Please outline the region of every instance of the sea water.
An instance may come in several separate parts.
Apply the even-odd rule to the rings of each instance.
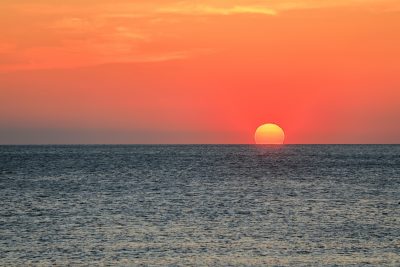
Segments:
[[[103,145],[99,146],[0,146],[0,266],[250,266],[400,266],[400,145],[295,145],[273,146],[238,145],[124,145],[116,146]]]

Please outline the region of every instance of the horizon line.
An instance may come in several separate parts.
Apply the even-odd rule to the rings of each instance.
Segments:
[[[38,144],[32,143],[10,144],[1,144],[0,142],[0,146],[80,146],[78,145],[87,146],[130,146],[128,145],[135,146],[156,146],[154,145],[162,146],[184,146],[209,145],[232,146],[241,146],[245,145],[258,146],[281,146],[304,145],[400,145],[400,143],[300,143],[278,144],[266,144],[244,143],[36,143]]]

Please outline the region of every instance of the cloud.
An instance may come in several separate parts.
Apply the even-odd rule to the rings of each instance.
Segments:
[[[120,26],[119,26],[115,28],[115,31],[114,36],[117,38],[122,38],[128,40],[139,40],[148,41],[151,39],[145,34],[141,33],[137,31],[136,32],[128,27]]]
[[[91,1],[71,0],[62,4],[49,0],[41,0],[34,3],[29,0],[21,0],[17,1],[6,0],[2,5],[3,10],[0,22],[4,27],[0,27],[0,50],[2,69],[13,68],[31,68],[69,66],[76,66],[123,61],[155,61],[189,57],[201,50],[214,50],[213,46],[197,46],[192,35],[188,35],[188,30],[191,20],[195,22],[197,17],[213,16],[202,20],[212,20],[234,15],[278,16],[286,11],[295,10],[340,7],[356,7],[371,12],[397,12],[400,7],[398,0],[238,0],[207,0],[199,2],[188,0],[144,0],[140,1],[118,0],[114,1],[106,0]]]
[[[86,19],[85,19],[73,17],[69,18],[64,18],[60,20],[55,21],[52,26],[52,27],[62,29],[84,29],[89,28],[92,26],[88,20]]]
[[[273,9],[267,7],[259,6],[243,6],[221,7],[217,7],[209,5],[179,5],[177,6],[173,6],[161,8],[155,11],[158,13],[169,13],[191,15],[224,15],[247,14],[255,14],[272,15],[276,15],[277,11]]]

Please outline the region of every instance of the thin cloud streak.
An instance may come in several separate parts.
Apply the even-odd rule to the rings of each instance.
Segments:
[[[277,11],[273,9],[267,7],[257,6],[238,6],[228,7],[224,8],[205,5],[194,5],[192,6],[182,6],[161,8],[156,11],[156,13],[170,13],[174,14],[195,15],[224,15],[247,14],[254,14],[273,15],[277,15]]]

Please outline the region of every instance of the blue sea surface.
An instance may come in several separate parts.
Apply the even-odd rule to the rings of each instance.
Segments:
[[[76,146],[0,146],[0,266],[321,266],[400,266],[400,145],[295,145],[273,146],[238,145],[104,145]]]

